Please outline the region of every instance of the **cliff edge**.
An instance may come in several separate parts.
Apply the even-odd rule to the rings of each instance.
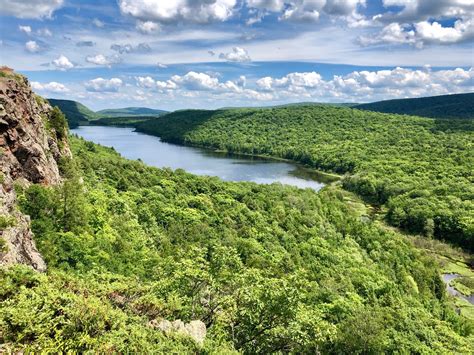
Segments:
[[[28,186],[33,183],[38,183],[46,185],[56,184],[61,181],[58,164],[61,157],[71,155],[67,141],[67,124],[63,128],[55,121],[55,112],[48,102],[33,93],[27,79],[8,68],[2,67],[0,71],[0,265],[7,265],[19,263],[28,265],[39,271],[46,271],[46,265],[42,257],[36,248],[31,230],[29,217],[18,210],[15,185]]]

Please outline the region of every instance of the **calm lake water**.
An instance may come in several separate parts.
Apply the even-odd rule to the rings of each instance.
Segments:
[[[232,155],[199,148],[183,146],[162,142],[158,137],[136,132],[131,128],[108,127],[102,126],[82,126],[70,131],[87,140],[106,146],[112,147],[123,156],[130,159],[140,159],[146,164],[161,168],[168,167],[172,169],[182,169],[193,174],[200,175],[216,176],[227,181],[251,181],[256,183],[267,184],[277,182],[302,188],[311,188],[317,191],[324,186],[326,181],[318,173],[290,163],[252,157]]]

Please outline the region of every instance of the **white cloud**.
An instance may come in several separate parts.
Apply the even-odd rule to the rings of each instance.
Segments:
[[[401,6],[403,7],[402,11],[396,13],[392,12],[388,12],[374,16],[376,20],[384,22],[415,22],[426,21],[430,19],[453,18],[470,18],[474,13],[474,2],[471,0],[409,0],[383,0],[383,4],[385,7],[394,6]]]
[[[63,4],[63,0],[0,0],[0,13],[13,16],[19,18],[30,18],[35,19],[46,18],[50,18],[55,10],[59,9]]]
[[[219,82],[218,78],[214,77],[204,73],[199,73],[192,71],[182,76],[176,75],[172,76],[171,80],[175,83],[184,88],[190,90],[209,90],[214,89],[219,87]]]
[[[412,25],[392,23],[384,27],[381,32],[375,35],[359,37],[358,41],[363,45],[384,44],[411,44],[421,48],[425,44],[435,43],[438,44],[452,44],[470,40],[474,38],[474,21],[469,19],[465,21],[461,20],[456,21],[453,27],[444,27],[436,21],[432,22],[424,21],[416,23]]]
[[[120,54],[129,53],[146,53],[151,51],[151,47],[146,43],[139,43],[139,44],[135,46],[127,43],[128,44],[112,44],[110,48],[115,51],[119,52]]]
[[[457,43],[474,39],[474,1],[468,0],[383,0],[384,7],[395,6],[401,6],[403,10],[396,12],[390,11],[373,16],[372,21],[373,24],[387,24],[382,31],[374,36],[369,36],[363,37],[359,40],[361,44],[404,43],[413,44],[420,48],[427,44],[448,44]],[[455,20],[454,26],[442,26],[441,21],[446,19]]]
[[[423,42],[433,42],[445,44],[455,43],[472,39],[474,38],[474,20],[469,19],[465,21],[461,20],[456,21],[453,27],[444,27],[440,24],[436,22],[430,23],[426,21],[417,23],[415,25],[416,33]]]
[[[41,91],[45,91],[55,93],[65,93],[70,91],[66,86],[60,83],[52,81],[54,82],[52,82],[47,83],[31,82],[31,87],[32,85],[33,90]]]
[[[74,65],[66,56],[62,55],[61,55],[56,59],[51,62],[57,68],[55,69],[64,70],[70,69],[74,67]]]
[[[225,21],[232,16],[234,8],[238,0],[176,0],[172,1],[154,0],[118,0],[121,12],[143,21],[151,21],[163,23],[175,23],[183,21],[198,23],[208,23],[218,21]]]
[[[92,24],[98,28],[103,28],[105,24],[100,20],[98,18],[94,18],[92,21]]]
[[[152,21],[138,21],[136,27],[138,31],[144,34],[151,34],[157,32],[158,32],[162,29],[161,28],[159,24]]]
[[[37,42],[35,41],[28,41],[27,43],[26,41],[25,48],[26,50],[31,53],[36,53],[40,51],[41,49]]]
[[[275,79],[270,77],[266,77],[259,79],[256,83],[259,88],[263,89],[268,91],[277,88],[285,88],[291,91],[296,91],[300,88],[314,88],[319,86],[323,82],[320,74],[315,72],[304,72],[302,73],[296,72],[287,75],[279,79]]]
[[[105,56],[102,54],[98,54],[93,56],[88,56],[85,58],[86,62],[97,65],[110,66],[113,64],[116,64],[121,62],[121,58],[119,56],[115,55],[109,56]]]
[[[383,28],[381,32],[375,35],[367,36],[362,36],[358,38],[358,42],[364,46],[387,43],[388,44],[413,44],[417,43],[416,35],[414,30],[404,27],[398,23],[391,23]]]
[[[333,16],[345,16],[357,14],[357,7],[365,5],[366,0],[295,0],[291,1],[279,0],[246,0],[246,4],[248,8],[259,10],[254,17],[250,18],[247,22],[248,25],[258,22],[267,14],[271,12],[280,13],[280,20],[284,20],[300,22],[315,22],[319,20],[321,14]]]
[[[135,77],[138,86],[144,88],[151,88],[155,87],[156,84],[154,79],[149,76],[145,77]]]
[[[157,63],[158,68],[164,69],[169,67],[165,64],[161,63]]]
[[[233,47],[232,52],[226,53],[221,53],[219,56],[220,59],[224,59],[228,61],[237,62],[249,62],[252,60],[251,59],[247,51],[247,50],[244,49],[240,47]]]
[[[427,96],[460,92],[468,92],[474,90],[474,69],[466,70],[462,69],[433,71],[428,67],[416,70],[397,67],[392,70],[370,71],[355,71],[343,76],[336,75],[330,80],[323,80],[319,74],[314,72],[308,73],[292,73],[280,78],[265,77],[257,80],[256,84],[259,89],[272,93],[273,97],[285,100],[292,97],[296,99],[304,98],[319,101],[331,101],[335,100],[342,101],[367,101],[392,98]]]
[[[116,78],[106,79],[100,77],[89,81],[84,84],[85,87],[87,91],[98,92],[118,92],[121,87],[123,86],[123,82],[120,78]]]
[[[30,26],[25,26],[19,25],[19,29],[20,31],[25,33],[29,35],[30,33],[31,35],[32,30]]]
[[[43,28],[36,31],[36,32],[38,36],[45,37],[50,37],[52,36],[52,32],[47,28]]]

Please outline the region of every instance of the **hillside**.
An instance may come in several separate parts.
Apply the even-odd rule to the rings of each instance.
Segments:
[[[474,93],[468,93],[466,94],[458,94],[418,98],[390,100],[358,105],[353,108],[359,109],[380,112],[413,115],[435,118],[445,118],[474,119]]]
[[[118,117],[139,116],[157,116],[168,112],[164,110],[153,109],[142,107],[126,107],[128,108],[112,109],[106,109],[95,112],[97,114],[104,117]]]
[[[99,117],[96,113],[77,101],[67,100],[51,99],[47,99],[51,105],[59,107],[66,116],[68,123],[71,128],[77,127],[81,123],[97,119]]]
[[[66,116],[70,128],[74,128],[82,124],[89,124],[127,126],[133,125],[142,122],[163,114],[168,111],[137,107],[132,107],[120,109],[107,109],[95,112],[79,102],[70,100],[47,99],[52,106],[58,106]]]
[[[474,121],[446,120],[439,122],[432,119],[385,114],[351,109],[326,106],[292,107],[268,109],[240,109],[209,111],[202,110],[178,111],[137,126],[139,131],[160,136],[165,141],[189,144],[248,154],[261,154],[298,161],[318,169],[344,174],[343,187],[357,193],[373,204],[382,206],[388,222],[407,231],[447,240],[469,250],[474,250],[474,197],[472,167],[474,163],[474,150],[469,148],[474,144]]]
[[[0,350],[7,353],[36,353],[52,349],[56,352],[87,353],[244,353],[248,354],[291,353],[473,353],[473,324],[469,319],[456,313],[446,295],[438,264],[423,251],[415,248],[408,237],[384,227],[370,216],[360,216],[364,206],[357,198],[334,185],[317,192],[277,184],[269,185],[224,182],[216,178],[194,176],[181,170],[157,169],[121,157],[111,148],[102,147],[75,137],[66,138],[64,116],[61,125],[55,120],[47,121],[55,135],[71,146],[72,155],[60,157],[61,182],[53,185],[38,180],[22,185],[17,180],[15,210],[30,216],[35,241],[48,267],[47,273],[38,273],[23,265],[0,267]],[[9,105],[3,117],[15,121],[20,111]],[[33,106],[42,100],[30,92],[22,92]],[[35,172],[38,162],[31,159],[24,167]],[[26,118],[23,129],[42,126]],[[13,181],[1,181],[2,192]]]

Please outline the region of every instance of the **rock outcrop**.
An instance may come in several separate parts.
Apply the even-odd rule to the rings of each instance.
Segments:
[[[27,79],[4,68],[0,68],[0,265],[8,265],[18,263],[29,265],[40,272],[46,270],[46,265],[36,248],[31,230],[29,217],[21,213],[17,207],[17,198],[14,186],[16,184],[27,186],[32,183],[38,183],[47,185],[60,183],[61,179],[58,167],[58,161],[63,156],[70,156],[70,151],[66,139],[59,140],[55,132],[48,128],[48,120],[53,109],[47,102],[33,93]]]
[[[166,334],[175,332],[180,333],[189,337],[193,339],[197,343],[201,345],[203,344],[206,336],[206,325],[202,321],[198,320],[194,320],[188,323],[185,323],[179,319],[171,322],[171,321],[164,319],[157,319],[149,322],[149,326],[156,329],[160,330]]]

